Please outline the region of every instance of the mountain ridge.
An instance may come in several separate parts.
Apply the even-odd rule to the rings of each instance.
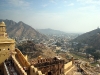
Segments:
[[[92,46],[96,48],[96,49],[100,49],[99,45],[100,43],[100,28],[96,28],[98,29],[95,29],[89,32],[83,34],[79,36],[73,40],[72,41],[72,42],[76,42],[88,44],[90,46]]]
[[[49,28],[45,28],[47,29],[37,29],[38,31],[44,34],[68,34],[66,32],[62,31]]]
[[[18,23],[12,20],[5,19],[7,20],[0,19],[0,22],[4,21],[6,25],[8,35],[11,37],[15,37],[13,38],[18,37],[20,39],[24,37],[26,38],[30,38],[28,39],[33,38],[46,38],[46,36],[40,33],[33,28],[27,24],[23,23],[25,22],[19,21]]]

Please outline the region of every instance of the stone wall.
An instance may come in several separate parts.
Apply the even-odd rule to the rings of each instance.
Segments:
[[[64,74],[64,60],[59,59],[55,58],[48,58],[44,59],[40,59],[36,61],[38,62],[34,61],[33,62],[34,67],[35,67],[43,73],[43,74],[48,75],[57,75]]]
[[[69,62],[64,65],[64,73],[68,73],[67,72],[71,67],[73,67],[72,61]]]
[[[22,67],[25,67],[29,68],[30,64],[25,58],[25,57],[21,52],[20,50],[16,49],[14,50],[17,52],[16,57],[16,59],[17,57],[20,62],[21,64],[22,62]]]
[[[16,69],[20,75],[27,75],[27,74],[23,69],[19,63],[16,59],[15,56],[12,56],[12,60]]]
[[[31,66],[30,69],[30,75],[44,75],[46,74],[42,74],[42,72],[38,70],[38,69],[33,66]]]
[[[27,67],[27,71],[30,71],[27,73],[30,73],[30,75],[45,75],[43,74],[42,73],[42,72],[38,70],[38,69],[33,66],[31,66],[29,62],[25,59],[24,55],[22,54],[20,50],[17,49],[15,50],[17,53],[15,56],[12,56],[12,59],[14,63],[14,65],[16,68],[19,74],[20,72],[20,75],[27,75],[27,74],[23,69],[23,67]],[[15,57],[17,54],[18,58],[17,59],[19,59],[19,63],[16,59],[16,57]],[[20,65],[20,61],[21,63],[23,65]]]

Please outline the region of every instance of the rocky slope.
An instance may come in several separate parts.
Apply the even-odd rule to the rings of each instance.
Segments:
[[[27,38],[31,39],[31,38],[35,39],[33,38],[46,38],[46,36],[42,34],[41,34],[33,28],[30,26],[21,21],[17,23],[12,20],[9,20],[5,19],[7,20],[0,19],[0,22],[4,21],[6,25],[7,29],[7,32],[10,37],[14,37],[15,38],[16,37],[20,39],[24,37]]]
[[[39,56],[42,56],[43,58],[47,58],[56,56],[56,54],[50,49],[43,44],[42,43],[38,44],[36,44],[32,41],[27,41],[27,43],[24,43],[18,44],[17,48],[18,46],[18,49],[20,49],[22,53],[26,55],[26,53],[29,57],[29,59],[33,58],[31,59],[36,58]]]
[[[78,42],[87,44],[94,47],[98,49],[100,49],[100,28],[98,28],[96,29],[91,31],[83,34],[79,36],[73,40],[71,41],[75,42]]]

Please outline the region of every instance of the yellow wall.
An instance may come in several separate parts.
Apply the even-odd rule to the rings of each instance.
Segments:
[[[6,26],[4,22],[0,22],[0,65],[3,61],[4,63],[4,60],[8,58],[10,54],[11,51],[15,50],[15,40],[11,39],[6,36],[7,35],[6,30]],[[9,49],[9,50],[8,51],[8,49]]]
[[[25,56],[24,56],[27,61],[28,61],[28,58],[26,54]]]
[[[7,43],[8,44],[4,43],[2,44],[0,44],[0,64],[6,60],[4,59],[7,59],[10,55],[12,50],[14,50],[15,46],[15,44]],[[8,49],[9,49],[9,50],[8,51]]]
[[[29,67],[30,65],[30,63],[26,60],[24,56],[21,52],[20,50],[16,49],[14,50],[18,53],[16,55],[22,64],[22,67]]]
[[[6,28],[6,26],[4,22],[0,22],[0,70],[4,71],[2,70],[6,71],[3,69],[5,67],[2,67],[2,63],[8,58],[9,58],[10,54],[11,56],[11,51],[14,51],[15,49],[15,40],[11,39],[7,37]],[[8,51],[8,49],[9,49],[9,50]]]
[[[20,61],[19,63],[18,61],[17,61],[15,56],[12,56],[14,63],[15,66],[17,70],[20,74],[21,75],[27,75],[23,69],[23,67],[28,67],[28,70],[30,70],[30,75],[45,75],[40,72],[42,71],[38,71],[36,67],[35,69],[35,67],[30,65],[30,63],[26,60],[24,56],[21,52],[20,50],[16,49],[15,51],[18,53],[16,54],[18,58],[16,58],[20,60]],[[20,62],[23,64],[21,65],[20,66]]]
[[[73,65],[71,60],[69,63],[68,61],[68,63],[64,65],[64,72],[68,71]]]
[[[8,50],[9,47],[9,50],[15,50],[15,45],[10,43],[5,44],[7,43],[2,43],[4,44],[0,44],[0,47],[1,51]]]
[[[30,75],[44,75],[46,74],[42,74],[42,72],[38,70],[36,70],[38,69],[33,66],[31,66],[30,69]]]
[[[6,60],[10,55],[8,50],[4,50],[6,51],[1,51],[0,54],[0,64]]]
[[[23,69],[19,63],[16,59],[15,56],[12,56],[12,59],[14,63],[14,65],[16,68],[16,69],[20,75],[27,75],[27,74]]]

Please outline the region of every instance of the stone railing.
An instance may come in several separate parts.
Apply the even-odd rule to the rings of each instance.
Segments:
[[[30,75],[45,75],[43,74],[42,73],[42,72],[38,70],[38,69],[33,66],[31,66],[29,62],[26,60],[24,56],[19,49],[14,50],[17,52],[17,55],[20,60],[20,63],[21,61],[23,65],[27,67],[30,72]],[[14,62],[15,60],[17,63],[16,66],[17,70],[19,66],[20,67],[19,69],[20,71],[19,70],[20,74],[21,75],[27,75],[25,71],[23,69],[21,65],[17,62],[18,61],[14,59],[16,58],[13,56]],[[18,66],[17,67],[17,65],[18,65]]]
[[[42,74],[42,72],[38,70],[38,69],[33,66],[31,66],[30,69],[30,75],[44,75],[46,74]]]
[[[10,74],[6,65],[4,61],[4,75],[10,75]]]
[[[67,75],[67,73],[71,71],[74,67],[72,61],[69,62],[64,65],[64,71],[65,75]]]
[[[40,61],[33,65],[36,67],[40,67],[52,65],[57,64],[64,64],[64,60],[60,60],[50,61],[42,62],[39,60]]]
[[[30,65],[30,64],[26,59],[24,55],[23,55],[19,49],[15,49],[15,51],[18,53],[16,55],[17,57],[23,65],[23,67],[27,67],[27,69]]]
[[[84,73],[84,74],[89,75],[100,75],[97,73],[89,67],[87,67],[86,68],[85,63],[81,63],[80,65],[80,69],[82,69]]]
[[[27,74],[23,69],[19,63],[16,59],[15,56],[12,56],[12,59],[14,63],[14,65],[16,69],[20,75],[27,75]]]

